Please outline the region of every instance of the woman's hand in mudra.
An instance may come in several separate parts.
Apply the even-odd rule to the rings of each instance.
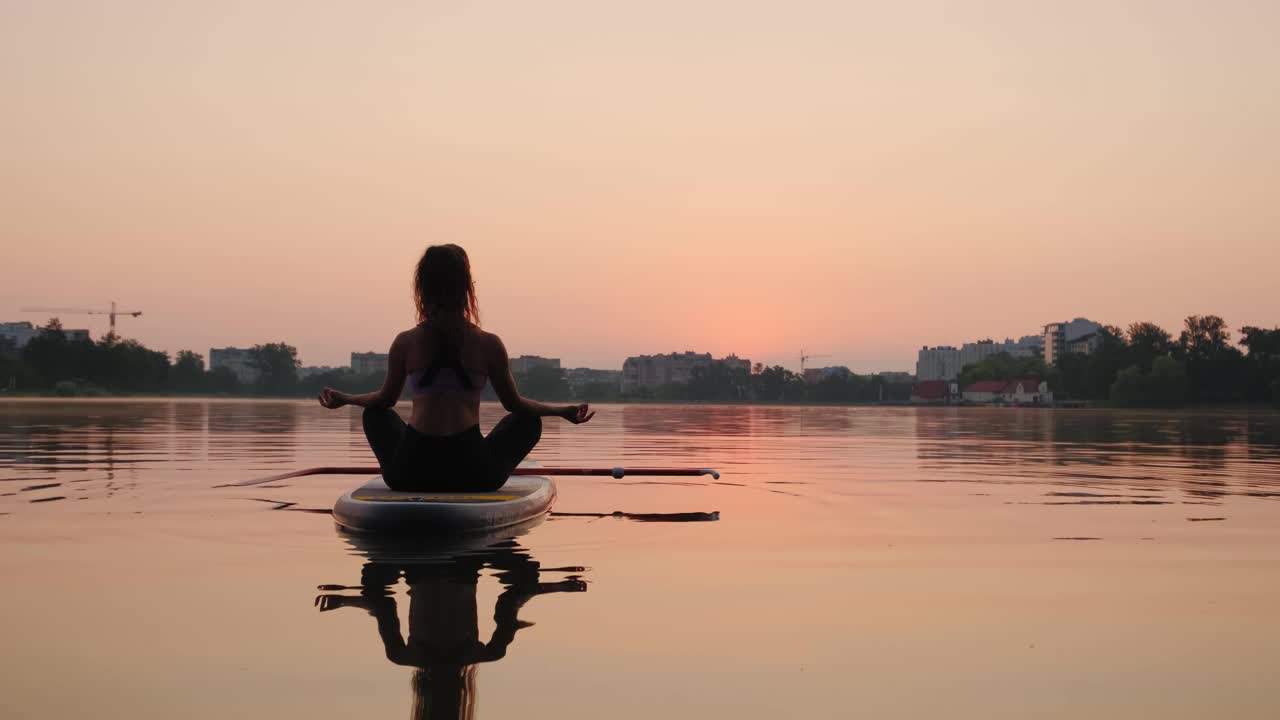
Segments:
[[[567,406],[560,414],[563,418],[574,424],[581,424],[590,420],[594,416],[595,411],[589,409],[589,405],[585,403]]]
[[[329,387],[325,387],[320,392],[318,396],[319,403],[324,407],[330,409],[336,409],[349,404],[349,399],[346,394]]]

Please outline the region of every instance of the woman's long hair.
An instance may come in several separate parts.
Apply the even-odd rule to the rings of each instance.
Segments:
[[[415,272],[414,292],[418,321],[423,323],[429,319],[450,324],[459,320],[479,326],[480,320],[477,300],[468,257],[464,249],[455,244],[429,246],[420,259]]]

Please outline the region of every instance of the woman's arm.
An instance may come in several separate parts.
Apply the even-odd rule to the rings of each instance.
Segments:
[[[389,408],[395,405],[399,398],[405,381],[405,372],[407,349],[407,342],[402,332],[393,342],[388,355],[388,369],[382,386],[378,391],[353,395],[341,392],[332,388],[326,387],[319,393],[319,402],[324,407],[334,409],[347,405],[353,405],[369,408]]]
[[[575,424],[587,422],[594,414],[587,404],[559,405],[552,405],[529,399],[520,395],[516,387],[515,381],[510,369],[508,353],[502,341],[495,335],[490,335],[492,346],[486,355],[489,361],[488,374],[495,391],[503,406],[508,412],[524,415],[547,416],[561,417]]]

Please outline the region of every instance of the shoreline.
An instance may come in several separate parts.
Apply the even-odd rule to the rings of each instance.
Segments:
[[[1254,403],[1226,404],[1217,403],[1174,406],[1133,406],[1127,407],[1098,404],[1060,406],[1056,405],[1038,405],[884,402],[833,402],[703,401],[641,399],[563,399],[543,401],[551,403],[587,403],[599,405],[655,405],[706,407],[710,406],[741,407],[833,408],[840,407],[863,408],[977,409],[1076,411],[1121,411],[1171,413],[1197,412],[1203,413],[1280,414],[1280,407]],[[311,396],[231,395],[157,393],[133,393],[69,396],[53,394],[20,393],[12,394],[0,392],[0,402],[10,401],[31,402],[49,401],[82,402],[90,403],[134,400],[145,401],[289,402],[315,402]],[[486,399],[482,402],[495,403],[499,401]]]

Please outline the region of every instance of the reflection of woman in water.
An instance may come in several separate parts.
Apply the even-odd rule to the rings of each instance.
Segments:
[[[362,570],[361,595],[351,596],[329,593],[320,595],[315,601],[322,611],[348,606],[365,608],[375,619],[388,659],[397,664],[418,668],[413,677],[414,699],[414,718],[472,718],[476,699],[475,676],[477,664],[503,658],[517,631],[530,625],[517,619],[518,611],[532,597],[545,593],[586,591],[586,584],[574,574],[559,582],[540,582],[540,572],[548,572],[512,542],[473,553],[465,553],[435,562],[414,561],[389,563],[369,561]],[[480,571],[487,567],[496,570],[499,582],[506,588],[497,599],[494,612],[495,629],[488,642],[480,642],[476,594]],[[403,638],[392,588],[402,575],[409,587],[410,602],[408,639]],[[582,568],[557,568],[562,572],[575,572]]]

